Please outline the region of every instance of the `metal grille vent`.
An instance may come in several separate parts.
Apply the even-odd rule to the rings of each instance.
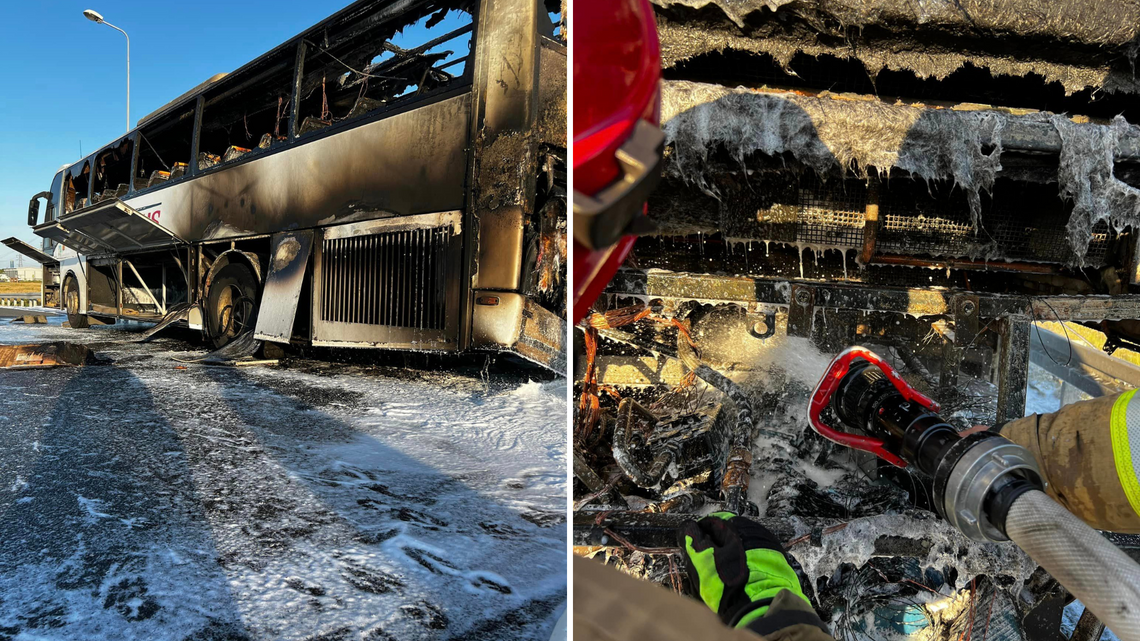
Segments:
[[[825,187],[816,180],[804,179],[799,190],[799,215],[797,223],[796,242],[808,245],[862,247],[867,195],[867,188],[860,182],[848,181],[835,187]]]
[[[983,201],[980,232],[975,233],[964,191],[915,181],[896,180],[883,183],[880,210],[881,217],[877,248],[879,252],[940,257],[966,257],[985,256],[996,259],[1065,263],[1073,258],[1067,235],[1066,226],[1071,210],[1058,196],[1056,190],[1010,181],[999,185],[992,196]],[[799,187],[795,242],[808,245],[857,248],[862,246],[867,191],[861,180],[840,181],[825,184],[813,178],[804,178]],[[1110,236],[1107,224],[1102,220],[1094,228],[1085,260],[1086,264],[1099,265],[1106,259]]]
[[[346,238],[325,239],[323,247],[320,317],[322,321],[437,330],[444,330],[446,323],[446,284],[450,255],[449,248],[453,235],[451,226],[442,228],[406,230]]]
[[[878,244],[879,250],[888,253],[958,257],[987,254],[987,246],[993,242],[988,236],[975,235],[967,200],[962,190],[949,190],[943,187],[908,181],[897,181],[884,190]]]

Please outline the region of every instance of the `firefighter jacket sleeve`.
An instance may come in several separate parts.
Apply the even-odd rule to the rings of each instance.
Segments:
[[[1001,434],[1032,452],[1047,485],[1046,493],[1092,528],[1122,533],[1140,534],[1140,401],[1133,390],[1122,394],[1073,403],[1049,414],[1033,415],[1010,422],[1001,428]]]
[[[826,637],[826,628],[814,611],[802,590],[799,579],[788,561],[783,547],[773,534],[757,522],[726,512],[718,512],[697,521],[688,521],[679,529],[679,544],[683,551],[690,582],[702,601],[729,627],[749,629],[769,638],[786,629],[799,626],[815,629]]]

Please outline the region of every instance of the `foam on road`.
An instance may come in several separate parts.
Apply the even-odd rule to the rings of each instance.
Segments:
[[[54,318],[48,326],[0,326],[0,343],[79,339],[114,361],[110,364],[69,369],[0,372],[0,639],[327,639],[546,639],[565,600],[565,380],[536,383],[504,366],[488,377],[301,361],[279,369],[232,369],[178,364],[168,357],[193,347],[174,338],[134,345],[130,332],[112,328],[67,330]]]

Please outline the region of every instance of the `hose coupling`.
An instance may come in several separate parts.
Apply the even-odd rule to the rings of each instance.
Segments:
[[[1028,489],[1044,489],[1044,484],[1034,456],[1027,449],[997,434],[990,432],[980,432],[968,436],[955,443],[941,460],[934,477],[935,500],[945,519],[971,540],[996,542],[1008,540],[1005,531],[1005,517],[1012,500]]]

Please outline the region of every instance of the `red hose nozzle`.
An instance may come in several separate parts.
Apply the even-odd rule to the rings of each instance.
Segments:
[[[875,353],[863,347],[853,346],[842,351],[833,359],[812,395],[809,404],[809,421],[815,431],[829,440],[845,446],[871,453],[900,468],[906,467],[907,463],[897,455],[886,449],[884,440],[870,436],[847,433],[830,427],[821,420],[821,412],[831,403],[832,397],[856,359],[862,359],[881,369],[893,386],[906,400],[914,402],[934,412],[938,412],[939,406],[936,402],[917,391],[904,380],[895,369]]]

